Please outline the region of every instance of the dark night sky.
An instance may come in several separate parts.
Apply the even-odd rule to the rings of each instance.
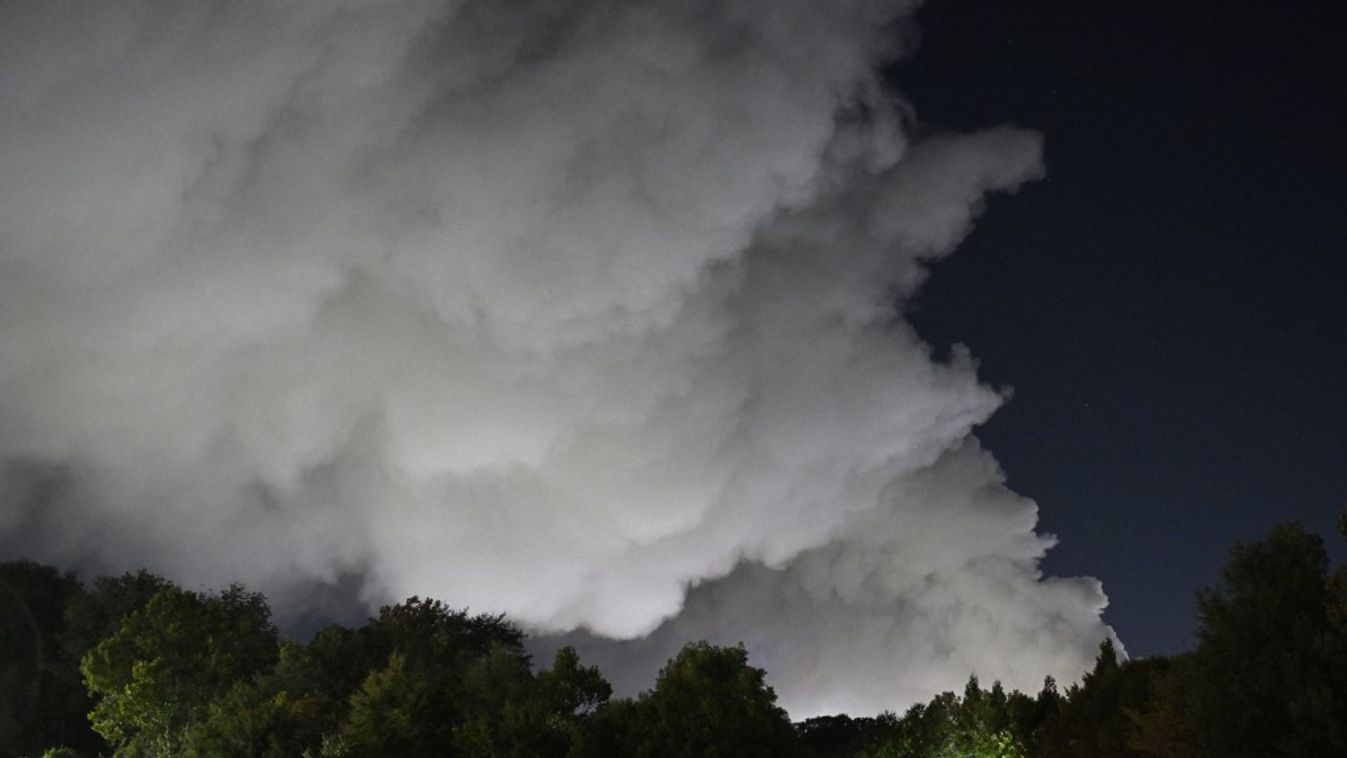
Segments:
[[[1330,525],[1347,498],[1347,155],[1340,118],[1331,115],[1347,90],[1342,24],[1329,23],[1329,4],[936,0],[921,13],[923,46],[892,74],[928,128],[970,128],[1011,122],[1044,132],[1049,178],[1010,198],[995,198],[977,230],[953,257],[939,264],[912,315],[922,333],[938,345],[963,341],[979,359],[985,381],[1014,387],[1014,398],[979,433],[1008,471],[1012,488],[1039,501],[1042,528],[1062,538],[1044,566],[1050,573],[1098,575],[1112,601],[1106,616],[1133,655],[1175,652],[1193,639],[1195,589],[1214,582],[1231,543],[1259,537],[1274,523],[1295,518],[1326,536],[1339,561],[1344,552]]]

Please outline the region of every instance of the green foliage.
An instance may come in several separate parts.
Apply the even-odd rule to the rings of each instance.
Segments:
[[[326,736],[338,749],[337,730],[348,712],[349,702],[373,672],[381,670],[389,655],[366,635],[338,626],[331,626],[320,631],[307,645],[289,640],[281,641],[278,660],[273,670],[235,684],[225,696],[213,700],[205,717],[185,731],[182,746],[183,756],[206,758],[223,755],[242,755],[280,758],[284,756],[319,755]]]
[[[624,699],[609,702],[597,708],[578,730],[571,756],[691,757],[776,756],[802,755],[800,743],[784,710],[777,706],[775,693],[765,682],[765,672],[748,664],[748,653],[742,646],[722,647],[700,642],[687,645],[660,671],[654,688],[634,700]]]
[[[654,688],[640,699],[642,736],[637,752],[638,756],[788,756],[798,751],[797,737],[785,712],[777,706],[775,693],[765,682],[765,671],[748,664],[748,655],[744,646],[720,647],[701,642],[688,645],[660,671]]]
[[[540,694],[549,712],[555,714],[557,718],[573,722],[592,713],[610,698],[613,688],[602,676],[598,668],[581,666],[579,657],[574,648],[566,646],[557,651],[551,668],[540,673],[538,679]]]
[[[205,717],[187,728],[183,735],[181,754],[188,758],[207,758],[230,755],[278,758],[304,755],[315,752],[323,737],[335,724],[335,717],[330,708],[330,700],[307,693],[296,695],[281,687],[282,675],[255,676],[251,681],[237,683],[224,695],[211,702]]]
[[[254,674],[267,670],[277,659],[277,634],[264,598],[235,586],[218,595],[205,595],[174,588],[158,591],[144,607],[124,617],[117,631],[86,653],[81,666],[87,687],[100,698],[89,716],[95,730],[115,747],[119,756],[178,756],[184,733],[207,715],[210,702]]]
[[[183,755],[315,756],[420,755],[565,756],[581,721],[607,699],[611,689],[594,667],[583,667],[572,649],[560,650],[551,669],[533,676],[522,648],[522,633],[498,616],[469,616],[436,602],[416,599],[382,609],[379,617],[357,631],[329,626],[306,645],[286,641],[274,670],[239,685],[211,703],[208,715],[188,729],[182,743]]]
[[[25,561],[0,564],[0,758],[110,755],[126,756],[249,757],[484,756],[539,758],[726,756],[814,756],[818,758],[1221,758],[1347,755],[1347,566],[1330,571],[1322,541],[1295,525],[1277,527],[1263,540],[1236,546],[1217,586],[1199,595],[1201,624],[1197,649],[1171,659],[1121,660],[1110,640],[1102,644],[1093,669],[1063,693],[1049,677],[1035,698],[970,678],[962,693],[944,692],[898,716],[889,712],[873,718],[820,717],[793,727],[743,646],[688,645],[661,670],[653,688],[634,699],[611,700],[611,688],[596,668],[583,666],[572,648],[559,650],[549,669],[533,672],[521,632],[501,616],[473,615],[413,597],[357,628],[327,627],[306,643],[279,639],[263,597],[235,587],[216,595],[188,592],[145,572],[95,579],[86,592],[71,575]]]
[[[580,724],[567,755],[573,758],[604,758],[622,756],[637,756],[642,736],[643,707],[635,700],[623,698],[609,701],[597,707],[594,713]]]
[[[892,717],[879,720],[880,728],[873,731],[859,755],[869,758],[1023,758],[1027,755],[1024,738],[1015,732],[1015,712],[1011,704],[1022,707],[1020,700],[1007,694],[998,682],[989,690],[983,690],[975,676],[969,679],[962,698],[951,692],[939,694],[928,703],[915,705],[900,719]]]
[[[373,654],[386,656],[386,664],[372,669],[351,699],[344,719],[322,745],[323,756],[372,755],[434,756],[450,754],[485,755],[527,755],[564,754],[568,740],[561,722],[554,724],[522,646],[523,633],[499,616],[482,615],[471,617],[435,601],[412,598],[403,603],[382,609],[379,617],[339,645],[355,652],[354,658],[367,660]]]
[[[568,753],[586,719],[608,700],[612,688],[595,667],[583,667],[573,648],[565,647],[556,653],[552,667],[531,679],[498,651],[488,665],[475,667],[469,678],[469,690],[477,707],[455,731],[454,746],[465,755],[516,756],[520,758],[554,756],[560,758]]]
[[[46,747],[57,743],[68,747],[52,748],[47,752],[66,750],[72,754],[99,754],[108,746],[91,728],[87,715],[94,704],[80,676],[79,663],[84,654],[101,639],[114,632],[126,614],[143,606],[154,593],[170,585],[167,581],[144,572],[117,578],[99,577],[86,591],[73,576],[25,560],[0,564],[0,758],[21,755],[37,755]]]
[[[359,756],[392,755],[407,756],[434,755],[443,745],[437,745],[427,721],[431,716],[427,707],[431,692],[426,677],[415,671],[409,671],[405,657],[395,653],[389,659],[387,666],[370,674],[352,698],[348,716],[336,738],[327,741],[322,752],[324,756]]]
[[[559,728],[554,731],[535,679],[530,676],[527,669],[503,649],[497,649],[485,660],[473,666],[468,672],[465,690],[469,706],[465,711],[463,721],[454,728],[453,745],[457,754],[491,756],[524,756],[564,755],[569,744],[569,735]]]
[[[76,666],[85,654],[100,642],[117,631],[125,617],[142,608],[159,592],[173,587],[172,582],[143,570],[114,577],[101,576],[94,579],[87,590],[74,598],[66,609],[62,646],[71,655]]]

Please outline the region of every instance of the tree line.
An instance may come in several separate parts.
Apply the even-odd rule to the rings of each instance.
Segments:
[[[305,642],[278,633],[265,597],[236,585],[219,592],[195,592],[144,571],[82,582],[73,574],[25,560],[0,563],[0,758],[199,757],[319,758],[385,756],[621,757],[982,758],[1237,758],[1347,756],[1347,567],[1330,568],[1324,541],[1291,523],[1232,549],[1219,583],[1198,595],[1199,627],[1194,649],[1174,656],[1123,660],[1105,639],[1092,671],[1063,691],[1049,678],[1034,696],[969,679],[962,693],[944,692],[903,712],[870,717],[824,716],[792,724],[744,647],[690,643],[665,665],[650,690],[632,698],[617,698],[597,667],[584,665],[572,648],[562,648],[546,668],[535,667],[524,647],[525,633],[503,616],[468,613],[419,597],[383,608],[362,627],[329,626]],[[1347,537],[1347,512],[1338,528]]]

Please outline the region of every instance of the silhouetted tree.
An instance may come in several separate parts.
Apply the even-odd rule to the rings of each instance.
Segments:
[[[1162,660],[1120,661],[1112,640],[1102,641],[1094,668],[1085,674],[1080,684],[1070,687],[1056,715],[1044,721],[1036,740],[1036,750],[1046,758],[1133,758],[1142,755],[1128,743],[1135,724],[1127,714],[1145,709],[1152,698],[1156,675],[1165,666]]]
[[[36,754],[71,737],[72,732],[89,730],[83,719],[85,704],[82,687],[74,669],[64,665],[61,642],[65,627],[65,610],[80,596],[81,588],[74,575],[29,561],[23,560],[0,564],[0,757]]]
[[[87,592],[69,574],[25,561],[0,564],[0,758],[42,755],[63,758],[106,754],[107,744],[87,726],[84,712],[119,756],[249,757],[470,756],[561,758],[720,756],[794,756],[888,758],[1221,758],[1347,755],[1347,566],[1330,573],[1322,541],[1295,525],[1276,527],[1265,539],[1233,548],[1219,585],[1201,593],[1198,649],[1176,657],[1123,661],[1106,639],[1091,671],[1063,694],[1049,677],[1036,698],[970,677],[961,695],[946,691],[902,714],[854,719],[844,715],[815,718],[793,727],[743,646],[688,645],[662,669],[653,688],[634,699],[610,700],[611,688],[596,668],[583,666],[572,648],[559,650],[549,669],[533,673],[520,630],[501,616],[474,616],[419,597],[386,608],[360,628],[327,627],[306,643],[279,639],[264,598],[236,586],[216,595],[187,592],[147,572],[95,579]]]
[[[643,727],[643,707],[637,700],[627,698],[611,699],[597,708],[578,728],[568,754],[572,758],[606,758],[620,756],[637,756],[640,749]]]
[[[659,672],[654,689],[642,695],[633,706],[616,705],[594,721],[597,727],[612,727],[615,736],[602,746],[595,740],[586,742],[584,755],[602,755],[596,749],[623,749],[640,758],[718,758],[744,758],[801,755],[799,740],[784,710],[777,706],[775,693],[765,682],[765,672],[748,664],[748,653],[742,646],[720,647],[701,642],[687,645]]]
[[[1199,593],[1199,642],[1192,660],[1197,691],[1194,698],[1204,742],[1216,756],[1263,758],[1270,756],[1341,756],[1347,754],[1347,745],[1341,741],[1342,725],[1331,720],[1333,692],[1341,692],[1346,682],[1335,679],[1331,649],[1336,636],[1330,616],[1330,590],[1327,574],[1327,556],[1322,540],[1294,523],[1276,527],[1265,539],[1233,547],[1218,586]]]
[[[1129,737],[1129,746],[1140,754],[1157,758],[1207,758],[1212,755],[1206,746],[1199,721],[1197,703],[1204,696],[1196,677],[1192,653],[1188,653],[1168,660],[1166,669],[1157,673],[1151,700],[1141,709],[1126,709],[1125,713],[1134,726]]]
[[[870,718],[853,718],[843,714],[814,717],[796,724],[796,730],[805,753],[816,758],[848,758],[859,753],[873,730],[875,720]]]

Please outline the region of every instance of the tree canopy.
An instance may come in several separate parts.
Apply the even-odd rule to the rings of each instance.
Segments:
[[[386,607],[359,627],[328,626],[306,641],[285,637],[274,627],[266,598],[235,585],[217,593],[188,591],[145,571],[81,583],[75,575],[23,559],[0,564],[0,758],[134,756],[338,758],[352,756],[508,756],[523,758],[798,756],[805,758],[1159,758],[1335,757],[1347,756],[1347,567],[1330,568],[1324,541],[1296,524],[1277,526],[1265,538],[1234,546],[1218,584],[1200,592],[1197,645],[1179,656],[1126,660],[1111,640],[1102,640],[1094,667],[1063,691],[1050,677],[1034,697],[970,677],[961,693],[941,692],[897,715],[816,717],[793,725],[746,647],[692,642],[666,663],[647,692],[617,699],[598,668],[586,666],[572,648],[562,648],[546,668],[536,668],[525,649],[523,632],[501,615],[470,615],[435,600],[414,598]],[[1347,538],[1347,512],[1339,527]]]

